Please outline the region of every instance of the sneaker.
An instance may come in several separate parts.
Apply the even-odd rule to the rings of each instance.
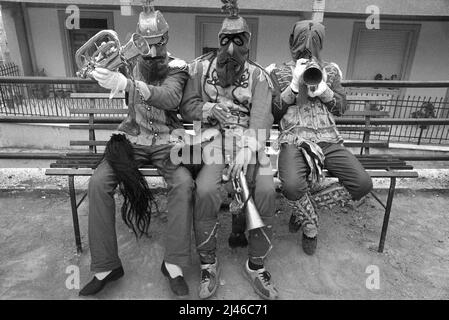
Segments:
[[[219,279],[219,269],[218,260],[216,259],[214,264],[201,264],[201,277],[199,289],[199,297],[202,299],[206,299],[212,296],[216,291],[218,287]]]
[[[271,300],[275,300],[278,296],[278,291],[271,282],[271,276],[269,272],[264,268],[256,270],[250,270],[248,263],[248,259],[245,264],[244,271],[245,276],[250,282],[253,288],[258,295],[264,299]]]

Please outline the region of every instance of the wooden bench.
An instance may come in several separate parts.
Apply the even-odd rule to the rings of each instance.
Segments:
[[[361,117],[365,120],[363,126],[340,126],[339,129],[342,132],[363,132],[363,137],[361,142],[346,142],[345,146],[349,147],[360,148],[360,155],[366,154],[370,154],[370,147],[375,148],[388,148],[388,141],[372,142],[370,140],[371,136],[371,132],[389,132],[391,127],[385,126],[379,126],[371,124],[371,119],[390,116],[389,111],[371,110],[372,103],[384,103],[389,101],[391,97],[379,96],[356,96],[347,95],[347,101],[349,105],[351,102],[360,101],[364,103],[364,110],[358,111],[353,111],[349,110],[344,113],[343,117]]]
[[[115,130],[120,122],[123,120],[127,113],[127,109],[105,109],[91,108],[89,109],[74,109],[69,112],[75,115],[87,115],[88,117],[86,124],[78,124],[70,125],[70,130],[83,130],[87,131],[87,139],[83,140],[71,140],[69,145],[78,147],[83,146],[87,148],[78,152],[71,152],[60,158],[46,170],[46,175],[53,176],[67,176],[75,237],[76,246],[78,253],[82,251],[81,239],[78,218],[78,208],[87,196],[86,192],[79,201],[77,199],[74,180],[75,177],[92,175],[97,164],[102,156],[102,152],[97,151],[99,146],[105,146],[108,141],[97,140],[95,130]],[[385,240],[396,184],[396,178],[415,178],[418,176],[411,166],[404,161],[389,155],[357,155],[364,167],[372,178],[386,178],[390,179],[390,185],[388,195],[385,203],[382,202],[377,195],[373,194],[375,198],[385,209],[384,217],[378,251],[383,252]],[[145,176],[159,176],[157,170],[151,166],[145,166],[139,170]],[[364,147],[375,147],[374,143],[364,141]],[[113,117],[105,118],[104,115],[123,115],[120,117]],[[331,176],[327,171],[326,176]],[[103,114],[103,118],[98,116]],[[366,125],[364,130],[367,130]]]

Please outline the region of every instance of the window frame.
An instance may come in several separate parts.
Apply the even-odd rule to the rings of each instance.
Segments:
[[[195,16],[195,56],[198,57],[202,55],[202,45],[204,41],[204,34],[203,30],[205,24],[210,23],[222,24],[224,17],[222,16]],[[244,17],[248,25],[252,31],[251,37],[250,48],[249,56],[251,61],[256,61],[257,55],[257,45],[258,29],[259,19],[256,17]],[[218,33],[217,35],[217,48],[218,46]]]
[[[62,10],[58,10],[58,14],[59,24],[61,32],[61,38],[63,50],[63,54],[66,74],[66,76],[72,76],[77,71],[73,69],[73,62],[75,58],[71,56],[71,46],[69,32],[65,26],[65,22],[68,15],[65,10],[60,9]],[[114,30],[114,15],[113,11],[98,11],[84,10],[80,9],[80,17],[89,19],[92,18],[102,19],[106,19],[107,23],[108,30]]]
[[[381,23],[379,30],[400,30],[409,31],[409,36],[407,40],[407,46],[405,49],[404,56],[402,61],[401,70],[402,77],[401,80],[409,80],[418,41],[421,25],[420,23],[415,24],[386,22],[388,23]],[[355,63],[355,59],[362,31],[366,29],[365,21],[355,21],[353,27],[353,32],[349,57],[348,62],[346,78],[353,80]],[[379,91],[392,91],[383,88]]]

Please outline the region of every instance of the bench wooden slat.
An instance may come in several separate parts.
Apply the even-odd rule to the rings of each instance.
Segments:
[[[109,99],[110,93],[71,93],[70,96],[70,98],[77,99]],[[126,95],[122,94],[117,94],[112,98],[115,99],[124,99]]]
[[[337,129],[340,131],[352,131],[365,132],[369,131],[374,132],[389,132],[389,127],[378,127],[374,126],[362,127],[356,127],[340,126],[342,127],[337,126]]]
[[[94,169],[84,168],[79,169],[65,168],[51,168],[46,170],[45,174],[48,175],[65,176],[69,175],[78,176],[90,176],[94,173]],[[159,176],[159,173],[156,168],[146,168],[142,169],[139,169],[144,176]]]
[[[388,178],[394,177],[403,178],[416,178],[418,177],[418,173],[414,171],[371,171],[367,170],[368,174],[372,177],[377,178],[383,178],[381,177]]]
[[[90,125],[69,125],[69,129],[74,130],[116,130],[118,126],[118,124],[92,124]]]
[[[363,168],[367,171],[372,170],[398,170],[402,171],[407,170],[413,170],[413,166],[408,165],[404,166],[390,166],[384,167],[386,166],[379,167],[375,166],[371,166],[367,165],[369,166],[363,166]],[[388,171],[384,171],[386,172]]]
[[[128,113],[128,109],[120,108],[115,109],[99,108],[87,108],[85,109],[69,109],[70,114],[126,114]]]
[[[345,116],[364,116],[362,117],[371,116],[389,116],[389,112],[385,111],[377,111],[371,110],[368,110],[364,111],[347,111],[342,115]]]
[[[373,170],[375,171],[367,170],[368,174],[372,177],[379,178],[389,178],[393,177],[406,178],[417,178],[418,176],[417,172],[411,171],[393,171]],[[60,175],[67,176],[65,175],[82,176],[90,176],[94,173],[94,169],[82,168],[83,169],[60,168],[51,168],[46,170],[45,175]],[[145,176],[158,176],[159,174],[156,168],[144,168],[139,171]],[[332,176],[326,170],[325,174],[328,178]]]
[[[107,143],[107,141],[99,141],[91,140],[87,140],[85,141],[70,141],[70,145],[73,146],[105,146]]]
[[[360,148],[358,147],[382,148],[388,148],[389,144],[388,142],[368,142],[370,143],[364,142],[366,143],[358,142],[345,142],[344,145],[345,147]]]
[[[87,160],[72,160],[74,159],[66,160],[57,160],[55,163],[55,164],[60,165],[70,165],[87,166],[89,167],[98,163],[101,159],[102,158],[97,158],[99,159]]]
[[[388,101],[392,100],[392,97],[390,96],[369,96],[351,95],[347,95],[346,100],[349,101]]]
[[[99,156],[98,158],[88,159],[82,160],[84,159],[60,159],[56,161],[56,163],[51,164],[51,167],[56,168],[56,167],[60,168],[69,167],[89,167],[87,168],[95,167],[101,159]],[[404,161],[386,162],[373,162],[361,161],[362,166],[366,169],[385,169],[408,170],[413,169],[412,165],[407,165]]]

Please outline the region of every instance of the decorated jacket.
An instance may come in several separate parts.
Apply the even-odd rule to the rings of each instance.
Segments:
[[[161,83],[146,83],[138,64],[134,67],[133,74],[136,86],[135,108],[136,112],[136,120],[140,128],[140,134],[137,136],[126,135],[131,142],[138,144],[145,145],[165,144],[170,143],[170,133],[175,129],[182,128],[182,124],[180,120],[177,116],[185,83],[188,77],[188,68],[187,63],[182,60],[171,57],[169,57],[169,72],[167,77]]]
[[[312,98],[308,96],[306,85],[300,85],[299,94],[293,93],[289,86],[292,80],[292,74],[296,64],[292,61],[279,66],[272,65],[267,68],[278,90],[273,99],[273,113],[280,126],[280,130],[279,143],[296,143],[304,140],[316,143],[324,142],[329,143],[341,143],[343,140],[335,124],[334,116],[340,116],[346,109],[346,95],[344,89],[341,84],[342,74],[338,66],[334,63],[324,63],[323,69],[327,76],[326,82],[328,86],[334,93],[333,97],[330,101],[322,102],[319,97]]]
[[[211,110],[217,103],[229,100],[241,107],[241,111],[232,113],[229,121],[236,125],[225,128],[225,134],[232,134],[244,137],[245,144],[253,151],[257,151],[263,149],[273,123],[273,117],[271,112],[272,92],[272,83],[269,76],[262,67],[248,60],[244,66],[244,71],[234,84],[227,88],[220,86],[216,67],[217,59],[215,54],[206,54],[193,61],[189,66],[190,77],[186,84],[180,110],[182,118],[187,121],[201,121],[203,128],[215,128],[220,129],[217,121],[211,117]]]

